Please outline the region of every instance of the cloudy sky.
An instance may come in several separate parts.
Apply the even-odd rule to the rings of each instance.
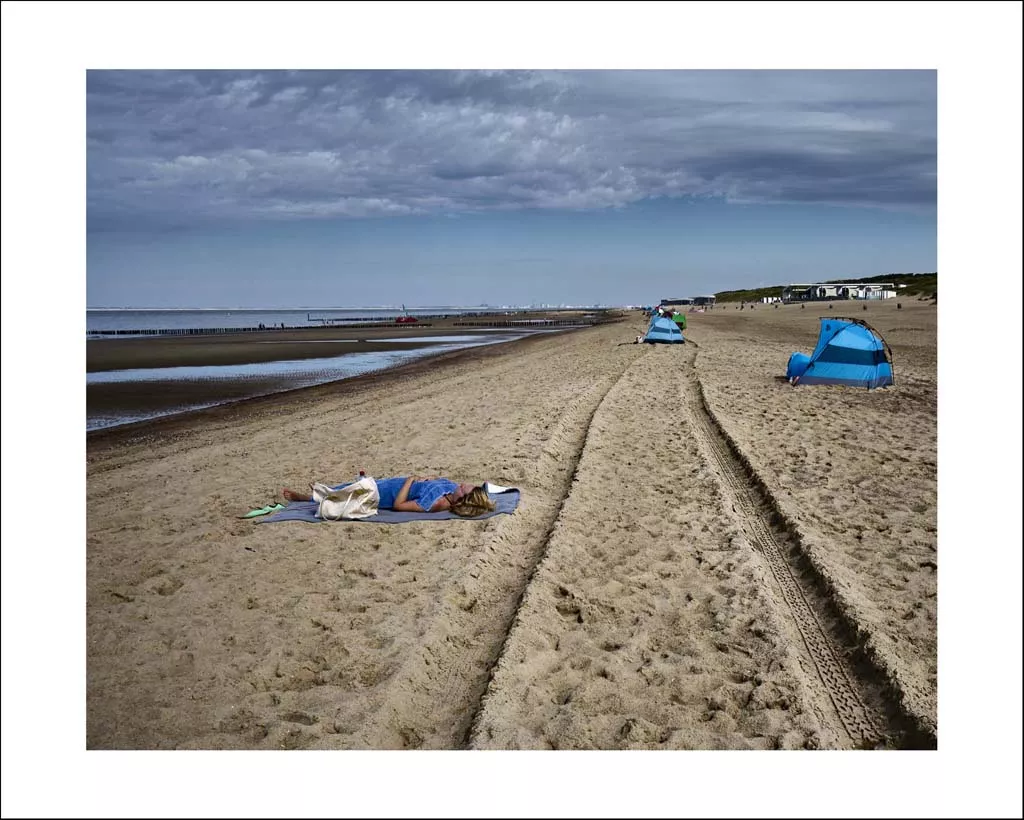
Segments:
[[[325,304],[627,304],[763,284],[936,269],[936,71],[810,70],[369,71],[89,70],[86,81],[87,131],[88,306],[303,306]]]

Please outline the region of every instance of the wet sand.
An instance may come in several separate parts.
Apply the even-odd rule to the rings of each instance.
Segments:
[[[631,345],[647,322],[636,312],[621,323],[452,353],[378,374],[89,435],[87,447],[87,744],[88,748],[319,749],[817,749],[934,747],[936,743],[936,308],[925,302],[870,306],[864,317],[883,332],[895,355],[896,386],[871,392],[841,387],[791,387],[780,380],[790,352],[814,348],[819,311],[794,306],[690,315],[686,346]],[[520,487],[523,499],[515,514],[479,521],[424,521],[394,526],[366,523],[257,523],[237,517],[313,480],[343,481],[361,469],[377,476],[429,472]]]
[[[138,368],[242,364],[334,356],[352,353],[415,349],[432,345],[428,337],[458,335],[485,337],[503,329],[512,330],[517,326],[511,323],[546,320],[567,321],[578,319],[581,314],[566,311],[523,313],[505,317],[461,317],[428,320],[415,324],[322,327],[318,326],[254,332],[223,333],[214,335],[114,337],[88,339],[86,343],[86,371],[93,372]]]
[[[396,325],[364,327],[316,327],[189,336],[164,336],[114,337],[86,340],[86,372],[96,373],[129,369],[244,365],[338,357],[354,354],[407,351],[429,351],[446,343],[433,338],[468,337],[484,341],[525,331],[521,325],[503,326],[506,322],[545,320],[580,321],[580,314],[567,311],[524,313],[511,317],[460,317],[430,320],[416,325]],[[145,381],[89,383],[86,388],[86,406],[90,418],[129,418],[154,414],[178,413],[192,407],[240,400],[295,388],[295,378],[269,373],[211,378],[159,378],[159,372]]]

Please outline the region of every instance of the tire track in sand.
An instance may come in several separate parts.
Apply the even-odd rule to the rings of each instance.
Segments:
[[[791,532],[767,488],[745,463],[740,450],[724,431],[708,406],[695,370],[688,368],[681,386],[682,398],[700,447],[710,465],[716,465],[726,497],[731,498],[742,527],[765,559],[820,682],[816,689],[827,698],[854,747],[871,748],[894,743],[902,731],[888,717],[893,711],[879,675],[874,671],[854,666],[845,647],[851,647],[850,630],[835,617],[828,593],[815,573],[807,571],[798,538]]]
[[[637,357],[631,355],[617,370],[577,396],[552,425],[552,432],[537,458],[531,485],[551,488],[550,492],[522,499],[517,515],[496,517],[485,530],[477,559],[450,584],[430,627],[414,655],[404,664],[390,684],[381,704],[352,739],[351,748],[408,749],[466,749],[471,729],[494,668],[534,571],[544,556],[555,524],[569,492],[595,415],[604,398]]]

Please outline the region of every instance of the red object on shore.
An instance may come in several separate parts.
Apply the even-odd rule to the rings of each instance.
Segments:
[[[418,319],[413,316],[401,316],[396,318],[396,323],[417,323]]]

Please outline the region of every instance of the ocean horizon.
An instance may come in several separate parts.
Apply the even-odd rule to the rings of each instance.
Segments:
[[[283,307],[279,306],[244,307],[222,306],[187,306],[165,307],[121,306],[86,307],[87,312],[118,311],[138,311],[165,312],[188,311],[196,312],[211,311],[221,311],[242,312],[265,311],[301,312],[310,311],[401,310],[447,310],[462,311],[493,310],[516,310],[520,311],[541,310],[560,310],[605,309],[622,307],[617,305],[557,304],[542,303],[525,305],[521,304],[494,305],[487,303],[475,305],[407,305],[403,303],[394,304],[367,305],[327,306],[320,305]]]
[[[489,306],[397,306],[323,308],[86,308],[86,336],[98,338],[113,331],[143,330],[150,333],[161,330],[176,331],[191,329],[224,330],[282,326],[287,329],[307,327],[340,326],[393,319],[406,314],[419,318],[506,314],[512,314],[543,310],[547,312],[610,309],[605,306]]]

